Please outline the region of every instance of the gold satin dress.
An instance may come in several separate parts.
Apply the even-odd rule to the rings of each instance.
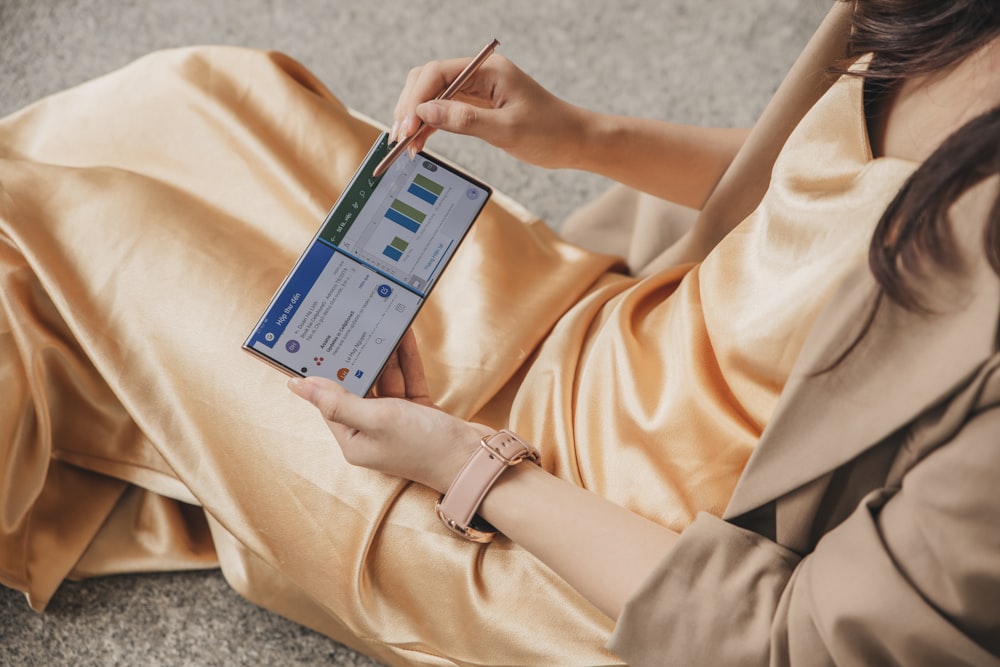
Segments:
[[[613,624],[526,551],[502,538],[486,547],[458,540],[437,521],[430,489],[348,465],[315,410],[286,390],[284,376],[241,351],[240,344],[374,140],[378,128],[346,108],[300,65],[283,55],[228,47],[158,52],[110,75],[42,101],[0,121],[0,546],[0,579],[41,611],[66,577],[220,566],[229,583],[249,599],[393,665],[601,665],[621,662],[604,648]],[[451,414],[513,429],[540,448],[547,470],[675,529],[683,529],[698,511],[721,513],[779,395],[811,322],[848,268],[863,261],[873,225],[914,165],[872,156],[867,143],[860,80],[846,77],[802,121],[780,154],[764,201],[702,262],[635,279],[620,271],[621,260],[570,244],[500,194],[491,201],[414,324],[435,399]]]

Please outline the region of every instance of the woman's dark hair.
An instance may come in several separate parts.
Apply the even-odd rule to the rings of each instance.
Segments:
[[[879,220],[869,250],[869,264],[879,286],[875,304],[860,335],[832,366],[844,359],[869,329],[882,299],[886,297],[910,310],[930,310],[921,298],[920,279],[933,269],[953,270],[959,259],[948,210],[965,191],[992,175],[1000,173],[1000,107],[967,123],[943,143],[912,175]],[[955,65],[1000,35],[1000,0],[848,0],[854,2],[853,29],[849,45],[848,61],[864,54],[873,54],[867,71],[859,72],[877,95],[891,94],[906,78],[927,74]],[[1000,195],[991,208],[983,242],[990,265],[1000,276]]]
[[[890,86],[905,79],[937,71],[961,61],[1000,34],[1000,4],[995,0],[848,0],[854,3],[852,32],[848,48],[850,58],[870,53],[874,56],[865,76]]]
[[[953,226],[948,217],[949,208],[963,193],[990,176],[1000,173],[1000,106],[970,121],[947,139],[907,181],[887,208],[875,229],[869,252],[870,267],[884,294],[893,301],[911,310],[932,310],[920,299],[915,278],[925,277],[929,269],[954,267],[960,260],[955,242]],[[983,241],[985,253],[993,269],[1000,275],[1000,196],[990,210]]]

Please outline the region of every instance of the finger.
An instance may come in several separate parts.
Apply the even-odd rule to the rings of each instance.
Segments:
[[[413,98],[413,90],[419,77],[421,68],[417,67],[410,70],[407,75],[406,80],[393,110],[393,128],[395,136],[393,138],[398,141],[400,137],[400,127],[410,112],[411,101]]]
[[[408,73],[402,89],[393,110],[393,118],[394,122],[393,127],[394,136],[392,137],[393,141],[398,139],[398,129],[407,112],[404,102],[410,99],[410,92],[419,76],[420,68],[412,68]]]
[[[287,383],[292,392],[313,404],[327,422],[360,431],[368,431],[379,423],[374,405],[351,393],[338,383],[322,377],[313,376],[305,378],[293,378]]]
[[[395,397],[402,398],[406,396],[406,382],[400,361],[398,348],[390,356],[376,382],[373,393],[377,397]]]
[[[407,80],[401,93],[394,111],[394,119],[397,124],[397,140],[401,140],[414,133],[419,125],[419,121],[414,111],[416,106],[422,102],[434,98],[443,90],[446,83],[442,84],[444,75],[440,70],[440,64],[432,62],[420,67],[412,69],[407,76]]]
[[[471,58],[458,58],[431,62],[419,67],[414,68],[407,74],[407,79],[393,112],[394,124],[397,128],[396,140],[404,138],[419,130],[420,121],[415,110],[420,103],[437,98],[459,74],[471,60]],[[478,73],[462,88],[466,91],[475,86]],[[419,138],[426,142],[427,135]]]
[[[511,127],[509,115],[503,111],[455,100],[445,101],[436,100],[422,104],[416,109],[419,116],[426,122],[428,127],[457,134],[474,136],[494,145],[502,147],[508,143]]]
[[[411,69],[399,98],[395,112],[397,120],[401,121],[421,102],[437,97],[462,70],[471,59],[467,58],[457,58],[445,60],[431,61],[422,66]]]
[[[396,355],[400,370],[400,374],[405,384],[405,397],[415,401],[429,403],[429,388],[413,328],[407,330],[398,347]]]

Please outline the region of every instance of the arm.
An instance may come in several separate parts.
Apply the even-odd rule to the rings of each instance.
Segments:
[[[550,93],[506,58],[494,54],[452,101],[431,101],[466,65],[467,59],[433,62],[411,71],[395,109],[391,139],[405,137],[417,130],[421,121],[430,126],[414,141],[413,150],[419,150],[436,129],[479,137],[523,161],[548,168],[571,168],[591,171],[659,197],[698,209],[703,204],[746,138],[748,130],[702,128],[593,112],[568,103]]]
[[[669,549],[676,534],[590,492],[574,486],[527,462],[506,470],[481,507],[480,513],[503,533],[527,549],[611,617],[616,618],[630,596]],[[427,389],[412,333],[408,333],[376,387],[380,398],[362,399],[347,392],[337,383],[319,378],[290,381],[292,391],[317,406],[349,462],[419,482],[443,494],[478,445],[479,438],[493,429],[454,418],[428,404]],[[442,526],[442,540],[456,539]]]
[[[597,495],[551,475],[536,466],[522,464],[507,470],[484,500],[479,513],[509,538],[532,553],[612,619],[617,619],[627,601],[668,552],[679,534],[641,517]]]
[[[583,129],[573,168],[593,172],[647,193],[695,209],[702,207],[749,134],[749,129],[710,128],[672,124],[668,122],[588,112],[583,112],[586,120],[580,125]]]

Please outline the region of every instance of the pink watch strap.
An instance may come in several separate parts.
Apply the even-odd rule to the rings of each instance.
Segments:
[[[469,458],[437,505],[437,514],[448,528],[467,539],[478,542],[490,542],[496,531],[479,529],[471,525],[481,503],[500,475],[509,467],[527,459],[537,462],[539,458],[538,452],[510,431],[502,430],[481,439],[479,447]]]

